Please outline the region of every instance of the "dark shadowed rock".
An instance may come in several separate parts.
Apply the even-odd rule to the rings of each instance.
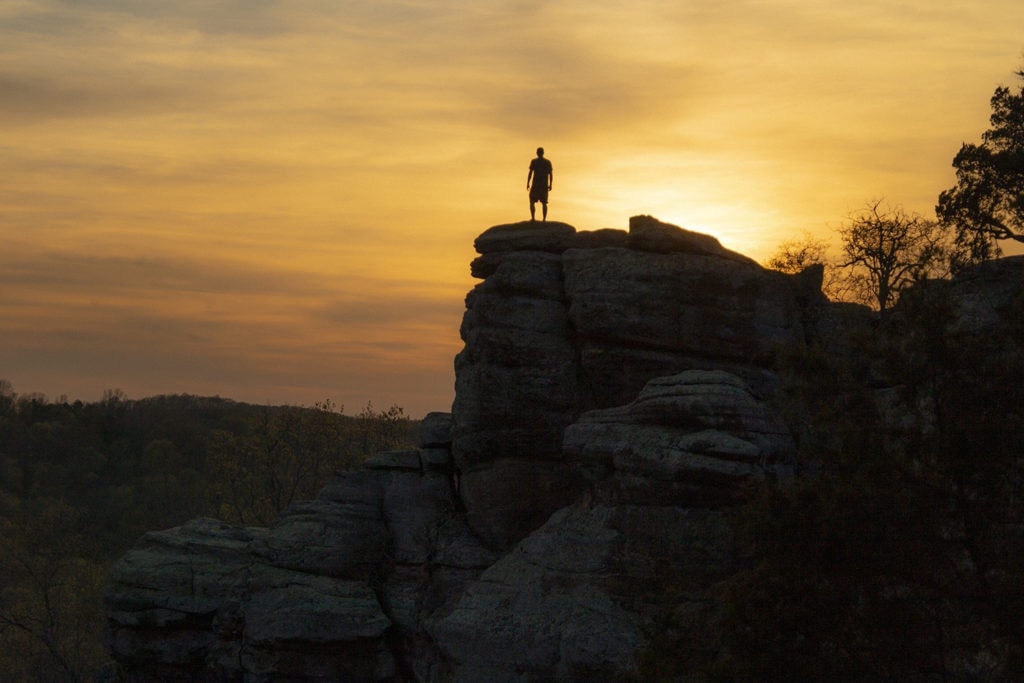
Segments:
[[[770,475],[774,463],[790,458],[796,446],[785,424],[764,405],[738,377],[721,371],[689,371],[650,381],[634,402],[625,406],[588,412],[566,430],[562,447],[567,457],[585,464],[599,500],[717,507],[734,504],[744,497],[743,482]]]
[[[378,453],[362,469],[332,477],[315,500],[292,505],[269,529],[247,529],[205,519],[146,536],[112,568],[106,598],[111,653],[134,680],[355,681],[554,681],[635,680],[637,660],[667,602],[684,601],[696,615],[712,602],[713,586],[734,569],[729,507],[748,496],[746,482],[772,476],[794,449],[793,438],[771,408],[781,399],[775,362],[780,352],[815,344],[826,353],[851,352],[850,329],[868,329],[870,315],[826,304],[820,293],[820,271],[791,276],[769,271],[720,245],[715,238],[637,216],[628,230],[578,231],[563,223],[519,223],[492,227],[477,238],[472,273],[483,280],[468,294],[460,332],[465,346],[455,359],[456,394],[451,413],[429,413],[421,423],[417,449]],[[964,326],[1010,311],[1012,303],[992,307],[964,290]],[[981,273],[977,276],[1004,285],[1012,302],[1012,274]]]
[[[383,639],[391,625],[390,619],[385,615],[374,591],[365,582],[338,579],[257,564],[253,568],[242,605],[244,624],[240,636],[241,646],[237,660],[220,659],[221,666],[231,663],[233,667],[225,667],[224,673],[243,673],[248,680],[372,680],[384,678],[394,674],[394,660]]]
[[[648,254],[625,249],[570,250],[563,258],[565,296],[569,304],[569,320],[582,340],[612,348],[660,350],[765,366],[778,345],[802,341],[804,333],[800,309],[791,284],[791,277],[746,263],[705,255],[688,253]]]
[[[456,397],[453,406],[452,448],[456,465],[461,469],[478,471],[481,463],[500,458],[558,458],[561,431],[573,420],[577,410],[577,365],[561,282],[561,260],[556,254],[531,252],[509,254],[497,271],[469,294],[461,331],[466,347],[456,358]]]
[[[629,227],[628,246],[632,249],[646,252],[663,253],[681,252],[719,257],[753,265],[758,265],[752,259],[724,248],[717,239],[709,235],[691,231],[669,224],[661,222],[650,216],[635,216],[630,218]]]
[[[618,248],[629,248],[629,233],[623,230],[606,228],[592,231],[578,231],[575,236],[571,244],[571,248],[586,249],[609,247]]]
[[[407,450],[403,451],[382,451],[367,459],[363,464],[366,469],[401,470],[407,470],[415,472],[419,472],[422,468],[422,463],[419,450]]]
[[[114,658],[136,671],[169,676],[203,668],[210,657],[222,647],[215,625],[224,605],[235,595],[235,586],[246,580],[252,560],[248,550],[251,542],[265,534],[267,530],[242,528],[211,519],[196,519],[178,528],[144,534],[133,550],[113,565],[109,573],[104,602],[108,625],[108,649]]]
[[[563,488],[551,487],[552,462],[562,462],[561,433],[585,411],[631,402],[650,379],[693,369],[726,369],[767,397],[777,385],[771,369],[779,348],[804,344],[810,332],[811,308],[822,302],[807,292],[806,278],[765,270],[751,260],[725,249],[713,238],[643,217],[632,219],[628,236],[622,231],[577,232],[561,227],[521,224],[491,228],[476,243],[486,263],[473,271],[485,279],[469,294],[461,331],[465,346],[456,359],[456,397],[453,406],[453,458],[462,475],[462,497],[472,527],[491,541],[519,539],[552,511],[573,501],[580,487],[569,468],[559,465],[556,480]],[[505,485],[499,472],[488,472],[497,462],[515,463],[516,483],[534,478],[544,495],[523,494],[519,488]]]
[[[418,433],[418,446],[422,449],[447,449],[451,443],[452,419],[450,412],[430,412],[421,421]]]
[[[456,508],[455,493],[450,477],[441,473],[431,472],[423,474],[401,471],[393,471],[386,481],[382,509],[384,521],[391,535],[391,561],[409,564],[421,564],[427,561],[433,552],[438,527],[454,513]]]
[[[384,488],[380,476],[368,471],[337,475],[316,501],[300,502],[285,512],[271,528],[252,543],[251,552],[263,562],[283,568],[329,576],[365,580],[389,550],[388,532],[381,515]]]
[[[1016,317],[1021,307],[1021,284],[1024,280],[1024,256],[1015,256],[981,263],[966,270],[952,283],[951,293],[955,303],[956,331],[962,333],[977,334],[1000,327],[1008,314]]]
[[[502,458],[488,461],[462,473],[460,480],[461,499],[466,508],[467,522],[476,535],[491,547],[506,548],[540,525],[554,512],[573,500],[583,489],[583,479],[575,467],[563,463],[525,458]]]
[[[619,680],[628,677],[638,651],[644,646],[656,606],[662,602],[669,577],[686,575],[695,600],[706,585],[728,570],[731,552],[731,532],[722,514],[673,508],[619,506],[563,509],[469,585],[456,603],[428,621],[427,627],[446,661],[438,680],[470,681],[491,680]]]
[[[201,674],[207,680],[391,680],[397,663],[388,644],[396,623],[405,628],[415,624],[431,587],[424,569],[457,505],[451,476],[421,469],[417,451],[382,453],[371,469],[335,476],[316,500],[293,505],[270,529],[247,529],[201,519],[168,531],[148,534],[112,568],[106,597],[110,651],[141,679],[160,680]],[[445,545],[448,558],[493,558],[475,549],[480,543],[451,536]],[[456,587],[480,573],[476,568],[450,581]],[[389,566],[392,572],[382,597],[382,577]],[[418,575],[418,582],[402,579]]]

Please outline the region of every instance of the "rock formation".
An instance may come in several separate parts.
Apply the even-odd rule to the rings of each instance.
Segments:
[[[747,482],[784,475],[795,444],[776,407],[775,356],[789,346],[832,344],[844,319],[821,297],[820,272],[791,276],[766,270],[709,237],[636,216],[627,231],[580,231],[561,223],[523,223],[493,227],[477,238],[472,273],[483,281],[468,294],[461,332],[466,346],[456,359],[456,396],[451,413],[433,413],[424,420],[418,450],[380,453],[359,471],[336,475],[315,500],[296,505],[268,529],[239,528],[203,518],[172,530],[148,533],[112,570],[106,598],[110,652],[136,680],[347,680],[492,681],[616,679],[634,670],[653,618],[668,599],[689,601],[698,615],[711,583],[729,572],[732,554],[728,509],[744,499]]]
[[[633,217],[628,234],[620,231],[578,232],[566,224],[514,224],[492,228],[475,240],[479,256],[471,271],[485,280],[469,294],[461,332],[466,346],[456,359],[453,456],[461,474],[461,492],[471,527],[486,542],[501,549],[518,540],[579,494],[582,485],[577,468],[567,463],[561,448],[562,432],[585,411],[628,404],[651,379],[694,369],[720,369],[742,378],[762,399],[771,397],[775,381],[770,369],[777,349],[814,337],[813,309],[822,305],[821,283],[766,270],[749,259],[723,248],[713,238],[663,224],[649,217]]]

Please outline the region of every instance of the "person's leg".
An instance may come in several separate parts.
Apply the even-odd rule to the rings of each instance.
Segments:
[[[531,201],[530,204],[530,209],[531,221],[535,221],[535,202]]]
[[[542,217],[544,221],[546,221],[547,211],[548,207],[547,202],[543,202],[542,205]]]

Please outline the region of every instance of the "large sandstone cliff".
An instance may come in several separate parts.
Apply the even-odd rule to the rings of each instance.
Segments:
[[[585,232],[560,223],[523,223],[493,227],[477,238],[472,273],[483,281],[468,294],[461,333],[466,346],[456,359],[456,398],[451,411],[426,417],[417,450],[381,453],[360,471],[338,474],[315,500],[296,505],[269,528],[241,528],[206,519],[147,535],[113,567],[106,597],[110,652],[136,680],[586,680],[621,677],[634,669],[654,618],[667,599],[690,602],[698,619],[710,584],[730,571],[732,552],[728,509],[743,499],[747,481],[787,475],[795,441],[777,406],[775,360],[780,351],[810,345],[838,354],[852,316],[822,298],[819,272],[790,276],[764,269],[709,237],[637,216],[628,229]]]

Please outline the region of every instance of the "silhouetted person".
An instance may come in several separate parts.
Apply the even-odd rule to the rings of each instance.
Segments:
[[[553,169],[551,162],[544,158],[544,148],[537,148],[537,157],[531,160],[527,180],[527,188],[529,192],[531,221],[535,220],[535,203],[539,201],[542,205],[542,218],[546,221],[548,205],[548,192],[552,189]]]

